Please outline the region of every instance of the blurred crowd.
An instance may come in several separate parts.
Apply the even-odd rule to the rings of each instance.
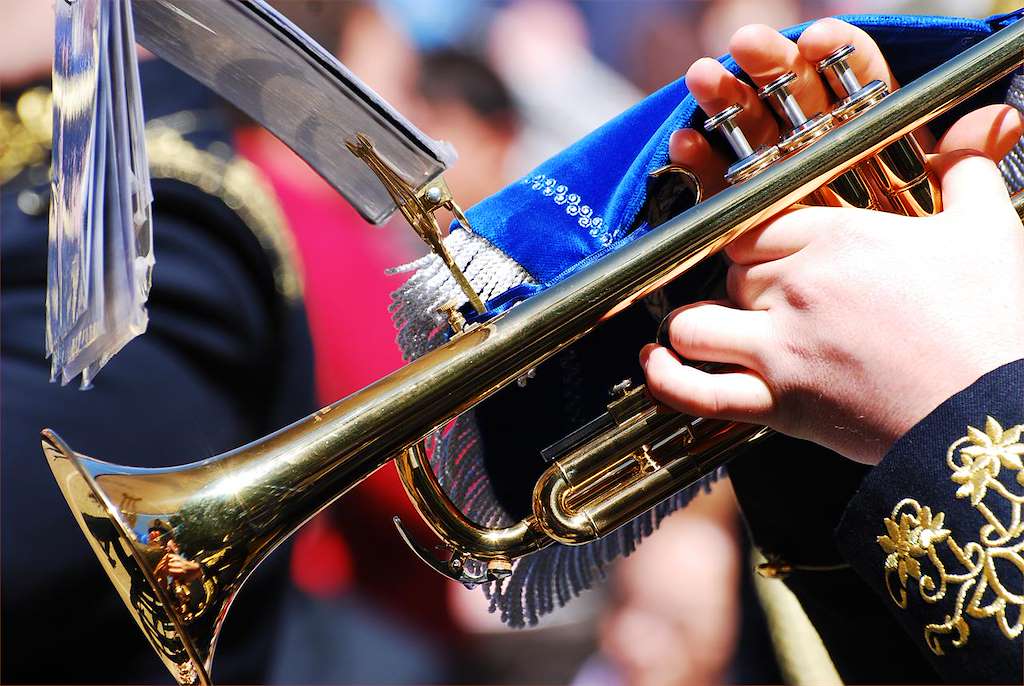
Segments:
[[[245,615],[227,615],[224,641],[243,642],[249,630],[273,633],[268,682],[310,684],[571,683],[583,686],[666,686],[672,684],[776,683],[781,680],[760,604],[788,602],[752,574],[754,560],[727,480],[721,480],[663,523],[660,532],[615,566],[607,583],[525,630],[505,629],[483,595],[442,578],[417,560],[390,525],[396,513],[422,538],[429,537],[389,465],[308,523],[276,557],[287,556],[287,590],[276,628],[246,626]],[[472,206],[660,87],[681,77],[688,65],[701,56],[723,54],[730,34],[744,23],[759,22],[781,27],[828,15],[856,12],[915,12],[981,16],[1010,9],[985,0],[806,0],[269,0],[277,8],[337,56],[354,73],[431,137],[453,143],[460,159],[444,176],[462,207]],[[273,188],[299,252],[313,353],[317,404],[327,404],[361,388],[404,364],[389,313],[390,295],[406,278],[386,271],[419,258],[426,249],[399,217],[382,227],[369,227],[329,186],[275,137],[238,115],[232,135],[238,152],[258,167]],[[835,676],[808,670],[821,684]]]

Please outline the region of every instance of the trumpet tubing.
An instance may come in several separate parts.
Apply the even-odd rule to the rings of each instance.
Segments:
[[[230,452],[181,467],[154,469],[120,467],[75,453],[49,429],[42,434],[45,456],[78,522],[127,607],[170,672],[181,684],[208,684],[218,633],[233,596],[258,563],[302,524],[392,458],[415,505],[453,553],[443,561],[399,529],[417,553],[442,574],[472,583],[506,576],[514,560],[553,543],[576,544],[602,536],[722,464],[740,448],[768,435],[766,428],[660,413],[642,389],[623,388],[598,426],[551,447],[553,462],[535,487],[533,515],[506,528],[488,528],[472,522],[450,502],[429,467],[422,438],[559,352],[617,313],[667,283],[750,228],[810,195],[827,204],[878,202],[908,214],[929,214],[941,208],[936,186],[910,133],[1011,71],[1024,56],[1024,21],[1006,27],[910,84],[866,107],[857,97],[859,85],[842,71],[848,117],[836,118],[809,143],[758,151],[734,145],[744,155],[762,155],[738,170],[743,180],[497,317],[459,330],[447,343],[370,386],[260,440]]]

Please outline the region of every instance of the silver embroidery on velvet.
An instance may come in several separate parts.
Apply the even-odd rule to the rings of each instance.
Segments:
[[[608,565],[620,556],[630,554],[642,538],[652,533],[664,517],[682,506],[719,476],[715,474],[670,498],[599,541],[577,547],[554,545],[518,562],[508,580],[483,587],[494,610],[508,626],[520,627],[532,624],[604,578]],[[429,437],[430,462],[444,490],[469,517],[483,525],[497,527],[512,524],[509,514],[500,507],[486,476],[478,429],[472,412],[466,413]],[[398,331],[397,339],[406,359],[413,359],[446,341],[448,327],[436,308],[452,299],[465,304],[466,298],[437,256],[429,255],[390,271],[413,274],[392,296],[391,314]],[[456,261],[485,301],[519,284],[535,282],[523,268],[484,238],[456,229],[445,239]]]

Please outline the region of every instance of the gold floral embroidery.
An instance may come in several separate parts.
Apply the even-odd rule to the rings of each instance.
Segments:
[[[48,89],[37,87],[26,91],[18,99],[14,108],[0,103],[0,185],[18,176],[24,168],[48,161],[52,136],[52,95]]]
[[[935,654],[942,655],[944,650],[942,637],[957,633],[950,643],[959,649],[969,640],[970,627],[966,618],[984,619],[993,618],[1002,633],[1011,640],[1023,633],[1022,616],[1024,596],[1008,590],[999,578],[996,565],[1024,574],[1024,523],[1021,518],[1024,493],[1014,492],[998,477],[1003,470],[1016,472],[1013,481],[1024,486],[1024,445],[1021,441],[1024,424],[1004,430],[994,418],[987,417],[984,431],[968,426],[966,436],[953,443],[947,451],[947,464],[952,471],[951,480],[958,485],[956,498],[967,498],[985,522],[979,529],[977,540],[960,545],[944,526],[945,513],[933,514],[931,509],[910,498],[899,501],[884,524],[887,533],[876,539],[887,555],[884,565],[886,586],[893,600],[902,608],[906,608],[908,581],[916,578],[919,595],[925,602],[936,603],[950,596],[955,601],[952,613],[946,614],[942,623],[928,624],[924,629],[925,642]],[[983,501],[994,496],[1010,502],[1010,521],[1002,521]],[[943,544],[954,562],[956,569],[948,569],[940,554]]]
[[[904,512],[900,517],[898,526],[891,518],[883,520],[889,535],[879,537],[878,542],[888,555],[885,562],[886,572],[895,572],[901,585],[899,603],[905,607],[906,601],[906,593],[905,588],[908,576],[921,579],[921,565],[917,559],[927,554],[934,544],[944,541],[950,532],[946,529],[941,528],[945,514],[940,513],[933,518],[929,507],[918,508],[916,517]]]

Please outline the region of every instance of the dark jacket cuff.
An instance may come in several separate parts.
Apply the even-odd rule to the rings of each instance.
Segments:
[[[901,438],[869,474],[849,504],[836,531],[840,551],[863,578],[879,594],[905,630],[946,680],[967,683],[1022,683],[1022,595],[1024,591],[1024,527],[1021,508],[1024,503],[1024,359],[993,370],[942,404]]]

